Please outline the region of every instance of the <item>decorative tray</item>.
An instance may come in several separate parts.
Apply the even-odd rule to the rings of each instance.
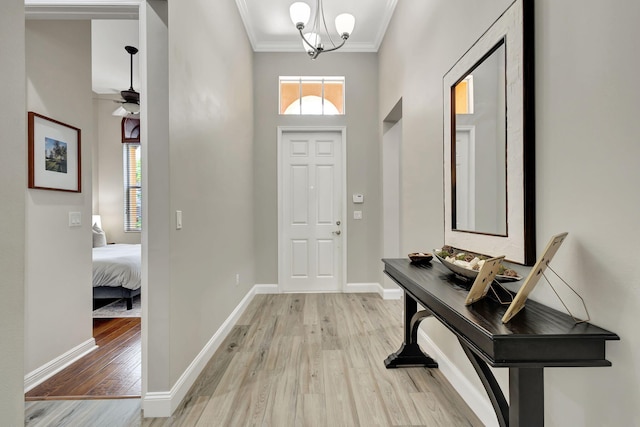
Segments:
[[[424,264],[429,262],[433,259],[433,255],[430,253],[422,252],[418,252],[416,253],[412,253],[408,254],[408,256],[413,264]]]
[[[434,249],[433,253],[443,265],[457,275],[470,280],[475,280],[481,266],[485,259],[489,257],[464,251],[449,247],[444,247],[441,249]],[[496,275],[496,280],[504,282],[518,281],[523,278],[514,271],[506,268],[501,274]],[[450,257],[443,257],[443,252],[449,253]],[[473,268],[477,265],[477,269]],[[469,261],[464,260],[469,258]]]

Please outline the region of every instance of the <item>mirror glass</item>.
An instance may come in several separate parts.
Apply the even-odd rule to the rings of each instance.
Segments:
[[[503,236],[507,236],[506,139],[505,44],[503,38],[499,43],[455,84],[451,87],[452,117],[452,158],[451,162],[452,170],[451,178],[452,194],[452,225],[455,230],[476,232]]]

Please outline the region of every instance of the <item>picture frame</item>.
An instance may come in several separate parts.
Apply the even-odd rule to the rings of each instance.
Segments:
[[[545,249],[533,267],[502,318],[502,323],[508,323],[518,312],[524,308],[526,300],[538,282],[552,259],[567,236],[567,231],[559,234],[552,236]]]
[[[122,143],[140,143],[140,118],[123,117],[121,124]]]
[[[81,193],[81,129],[34,112],[29,111],[28,116],[28,188]]]
[[[499,270],[499,267],[506,256],[500,256],[485,260],[485,261],[476,278],[469,292],[465,301],[465,305],[470,305],[480,300],[486,296]]]

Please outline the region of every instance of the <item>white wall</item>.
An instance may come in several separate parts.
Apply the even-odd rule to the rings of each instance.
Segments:
[[[378,232],[381,226],[380,158],[376,142],[381,137],[378,128],[374,125],[377,112],[377,54],[329,53],[322,55],[312,62],[302,51],[295,53],[255,53],[254,69],[255,129],[254,191],[256,204],[255,211],[256,272],[258,283],[274,284],[278,282],[277,218],[277,126],[347,126],[347,192],[344,197],[347,207],[347,275],[347,283],[380,283],[382,279],[380,258],[381,250],[381,238]],[[345,76],[346,99],[344,116],[279,116],[278,76],[298,76]],[[354,205],[350,196],[354,193],[364,193],[364,204]],[[353,220],[353,210],[363,210],[363,220]]]
[[[107,237],[107,242],[124,243],[141,243],[141,232],[125,232],[123,209],[124,204],[123,177],[123,147],[121,133],[121,117],[111,115],[118,106],[112,99],[120,99],[119,95],[111,96],[94,94],[95,122],[97,140],[94,152],[97,169],[94,174],[98,181],[97,186],[97,191],[94,195],[94,214],[100,214],[102,225]]]
[[[82,193],[74,193],[31,189],[26,191],[25,344],[25,373],[28,373],[92,338],[91,239],[92,182],[91,177],[93,107],[91,87],[91,37],[89,21],[26,21],[26,34],[27,109],[77,127],[81,129]],[[81,212],[83,226],[72,228],[68,226],[69,211]]]
[[[15,37],[16,34],[24,34],[24,2],[20,0],[3,1],[0,20],[0,91],[9,102],[0,103],[0,146],[6,155],[0,156],[0,200],[0,270],[0,299],[2,303],[0,311],[0,341],[3,350],[0,359],[0,412],[4,425],[20,426],[24,424],[24,319],[25,195],[27,171],[25,83],[25,37]]]
[[[177,380],[254,284],[253,214],[253,116],[252,51],[235,3],[231,1],[213,3],[205,0],[190,0],[179,2],[169,2],[168,60],[169,64],[169,137],[168,152],[155,151],[154,156],[168,155],[168,193],[156,195],[158,204],[168,203],[169,210],[155,211],[148,214],[170,219],[169,268],[170,272],[169,297],[169,353],[164,367],[161,363],[149,368],[149,390],[163,386],[151,383],[151,378],[169,375],[170,386]],[[175,230],[175,210],[183,211],[183,229]],[[149,341],[168,331],[149,330]],[[235,285],[236,274],[240,274],[240,285]],[[149,281],[150,294],[155,283]],[[149,182],[150,190],[156,182]]]
[[[554,260],[555,269],[577,289],[586,300],[593,323],[619,334],[622,341],[607,343],[607,357],[614,365],[608,368],[559,368],[545,370],[545,421],[548,426],[639,425],[640,375],[637,364],[640,359],[640,338],[637,333],[637,308],[640,304],[640,288],[634,279],[640,275],[638,240],[637,213],[640,208],[638,193],[640,145],[633,125],[639,114],[638,91],[634,88],[640,57],[634,54],[640,30],[636,22],[640,12],[640,4],[635,0],[621,0],[613,2],[567,0],[563,2],[539,0],[535,2],[536,82],[536,213],[538,254],[552,234],[568,230],[569,237]],[[402,240],[406,250],[421,241],[434,248],[443,243],[442,216],[442,76],[508,5],[511,1],[486,2],[433,0],[428,2],[399,2],[380,54],[380,118],[384,117],[399,98],[403,97],[403,231]],[[454,337],[439,324],[429,323],[424,326],[431,337],[483,394],[481,387]],[[532,297],[557,308],[555,296],[543,284]],[[499,379],[506,391],[505,370],[498,370]],[[406,38],[406,28],[412,28],[412,38]]]

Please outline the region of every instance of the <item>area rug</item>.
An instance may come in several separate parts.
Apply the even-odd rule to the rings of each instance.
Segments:
[[[126,299],[119,299],[108,304],[93,311],[93,318],[112,318],[135,317],[141,317],[141,303],[140,296],[133,297],[133,306],[131,310],[126,309]]]

